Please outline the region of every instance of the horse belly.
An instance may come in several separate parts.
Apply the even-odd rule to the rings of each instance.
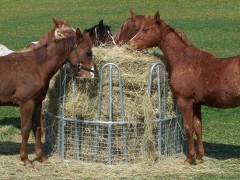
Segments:
[[[238,82],[239,83],[225,83],[220,86],[215,88],[215,90],[213,90],[207,94],[206,95],[203,102],[205,105],[218,108],[231,108],[235,107],[240,106],[240,78]]]

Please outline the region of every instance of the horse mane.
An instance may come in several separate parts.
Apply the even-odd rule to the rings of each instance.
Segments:
[[[37,48],[33,50],[35,53],[35,60],[38,64],[42,64],[46,61],[48,54],[47,48],[47,44],[44,44],[44,45]]]
[[[75,37],[67,37],[69,38],[56,39],[45,44],[35,49],[33,49],[33,51],[35,55],[35,60],[38,64],[42,64],[42,63],[46,62],[48,55],[48,47],[54,44],[56,45],[56,53],[58,54],[62,54],[63,52],[67,52],[66,54],[70,53],[73,47],[73,38]]]
[[[187,38],[181,31],[175,29],[169,25],[167,24],[165,24],[167,28],[167,30],[165,32],[166,34],[172,32],[186,45],[186,50],[185,48],[184,56],[190,58],[188,59],[192,59],[200,57],[203,59],[210,58],[208,59],[212,59],[216,57],[212,54],[206,51],[201,50],[195,47]]]
[[[165,35],[172,32],[187,46],[191,46],[192,45],[191,43],[187,38],[181,31],[177,30],[169,25],[170,24],[164,23],[165,27],[166,28],[167,28],[164,32]]]
[[[55,28],[54,28],[49,31],[43,36],[42,37],[39,41],[38,43],[40,46],[45,44],[49,41],[48,40],[53,38],[54,36],[54,34]]]
[[[88,33],[92,31],[97,27],[99,26],[97,25],[95,25],[89,28],[84,30],[84,34]],[[110,26],[106,25],[103,26],[107,27],[108,30],[110,30]]]

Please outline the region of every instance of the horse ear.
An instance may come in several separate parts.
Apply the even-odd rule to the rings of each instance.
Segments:
[[[53,18],[52,18],[54,22],[56,27],[60,27],[61,21],[57,19]]]
[[[152,13],[148,13],[145,17],[147,18],[145,19],[151,19],[152,17]]]
[[[100,28],[104,26],[103,21],[102,19],[99,23],[99,25],[98,25]]]
[[[78,42],[82,40],[81,39],[83,38],[83,36],[79,28],[77,28],[76,31],[76,37]]]
[[[160,23],[160,15],[158,11],[157,11],[155,15],[154,14],[154,19],[155,19],[157,24],[159,25]]]
[[[131,16],[131,18],[134,19],[136,18],[136,14],[131,10],[133,9],[130,10]]]

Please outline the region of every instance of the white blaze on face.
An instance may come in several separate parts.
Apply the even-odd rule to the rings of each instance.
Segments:
[[[65,37],[61,32],[63,28],[64,30],[64,26],[63,24],[61,28],[56,28],[55,31],[55,37],[56,39],[65,38]]]

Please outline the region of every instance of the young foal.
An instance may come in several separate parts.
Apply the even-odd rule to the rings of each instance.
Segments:
[[[41,143],[41,137],[40,118],[42,106],[42,102],[46,95],[49,85],[49,81],[53,76],[62,66],[68,60],[72,66],[76,68],[79,67],[88,70],[92,68],[93,62],[89,58],[85,60],[79,59],[79,53],[82,53],[79,46],[86,42],[83,38],[84,38],[79,29],[78,28],[75,36],[64,39],[59,39],[52,41],[45,45],[30,51],[14,53],[1,57],[0,58],[0,106],[19,106],[21,115],[21,127],[22,141],[20,149],[20,157],[26,167],[32,167],[32,164],[28,157],[27,146],[30,130],[32,128],[35,138],[35,152],[37,157],[40,162],[45,163],[48,161],[46,156],[44,154]],[[88,36],[89,43],[85,46],[86,51],[91,51],[91,42]]]
[[[113,37],[116,43],[119,44],[123,44],[128,43],[130,39],[136,35],[139,30],[144,23],[147,19],[151,18],[151,16],[150,14],[146,16],[142,15],[136,15],[131,9],[130,11],[131,17],[129,18],[121,25],[120,30],[120,31],[114,34]]]
[[[94,26],[88,29],[85,29],[84,33],[88,33],[92,41],[93,46],[99,46],[105,44],[112,44],[116,45],[116,44],[112,36],[112,34],[109,26],[105,25],[103,22],[103,20],[101,20],[98,25],[94,25]]]
[[[188,153],[187,158],[185,161],[186,164],[192,164],[196,159],[196,162],[201,162],[204,154],[204,149],[202,141],[202,126],[201,105],[205,105],[218,108],[232,108],[240,105],[240,56],[236,56],[227,58],[218,58],[208,52],[200,50],[195,47],[188,41],[187,42],[185,36],[182,37],[178,32],[167,24],[160,18],[160,14],[157,12],[154,18],[147,21],[144,25],[141,30],[129,43],[134,49],[139,50],[150,47],[157,46],[162,50],[169,64],[170,72],[171,89],[177,99],[177,103],[180,109],[184,122],[188,143]],[[196,135],[198,147],[195,158],[195,152],[193,135],[194,131]]]
[[[50,31],[43,36],[40,40],[36,42],[32,42],[25,47],[25,49],[31,48],[35,48],[47,43],[52,40],[57,39],[69,37],[75,35],[75,31],[68,22],[62,21],[63,20],[53,18],[54,26]]]
[[[42,45],[47,43],[52,40],[56,39],[69,37],[75,35],[75,31],[70,25],[70,24],[64,21],[57,19],[52,18],[55,25],[54,25],[53,29],[52,29],[47,33],[38,41],[36,42],[32,42],[26,46],[23,50],[28,50],[28,49],[40,47]],[[0,56],[3,56],[11,53],[16,51],[14,51],[9,49],[5,46],[1,44],[0,45]]]

